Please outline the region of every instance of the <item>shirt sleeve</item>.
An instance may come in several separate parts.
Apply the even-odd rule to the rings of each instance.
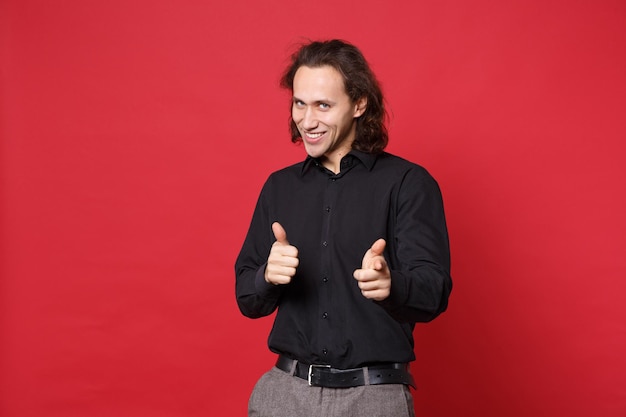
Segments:
[[[282,286],[277,286],[266,282],[264,276],[267,259],[272,245],[275,239],[271,230],[271,222],[269,218],[269,209],[267,196],[270,185],[268,180],[264,186],[257,202],[250,226],[240,252],[235,263],[236,285],[236,298],[240,310],[246,317],[257,318],[269,315],[277,308],[282,291]]]
[[[395,211],[391,220],[393,235],[388,243],[385,255],[391,271],[391,292],[388,298],[379,302],[397,321],[410,323],[430,321],[446,310],[452,287],[450,272],[450,256],[448,235],[441,193],[438,185],[432,176],[420,166],[407,172],[399,187]]]

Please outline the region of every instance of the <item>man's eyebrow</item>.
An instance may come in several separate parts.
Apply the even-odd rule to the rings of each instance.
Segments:
[[[323,104],[321,103],[328,104],[334,104],[334,101],[327,99],[318,99],[313,102],[313,104]],[[302,101],[300,102],[306,103],[306,101],[299,98],[295,96],[294,95],[292,99],[294,102],[298,101]]]

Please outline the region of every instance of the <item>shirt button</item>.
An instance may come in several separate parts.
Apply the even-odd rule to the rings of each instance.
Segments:
[[[328,355],[328,351],[327,349],[323,349],[322,352],[324,356]]]
[[[330,207],[326,207],[325,210],[328,214],[331,210],[331,208]]]
[[[325,284],[326,283],[328,282],[328,277],[323,277],[322,280]]]
[[[321,244],[325,247],[329,246],[328,245],[328,242],[326,241],[325,241]]]
[[[328,318],[328,314],[329,313],[325,312],[322,314],[322,318],[324,319],[327,319]]]

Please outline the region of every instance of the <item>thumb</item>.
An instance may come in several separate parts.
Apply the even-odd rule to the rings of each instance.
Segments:
[[[382,256],[383,253],[386,246],[386,241],[382,238],[375,241],[370,248],[366,253],[363,259],[362,268],[365,269],[373,269],[380,270],[384,267],[381,261],[378,257]]]
[[[289,245],[286,232],[280,223],[276,222],[275,221],[272,225],[272,229],[275,239],[276,237],[277,242],[283,245]]]
[[[386,242],[385,240],[381,238],[374,242],[370,249],[370,252],[373,257],[376,256],[380,256],[382,255],[384,251],[386,246]]]

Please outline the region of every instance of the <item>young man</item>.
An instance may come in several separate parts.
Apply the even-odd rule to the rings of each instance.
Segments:
[[[252,318],[266,316],[278,309],[269,339],[269,348],[279,355],[276,365],[259,380],[250,398],[249,416],[413,416],[412,397],[408,387],[414,384],[407,364],[415,359],[412,331],[416,322],[429,322],[446,309],[451,288],[449,246],[441,194],[436,182],[422,167],[383,151],[387,143],[383,97],[377,81],[360,51],[344,41],[332,40],[304,45],[295,54],[281,81],[282,86],[292,91],[291,128],[292,142],[303,142],[307,155],[306,160],[272,174],[263,187],[244,243],[235,265],[237,302],[243,314]]]

